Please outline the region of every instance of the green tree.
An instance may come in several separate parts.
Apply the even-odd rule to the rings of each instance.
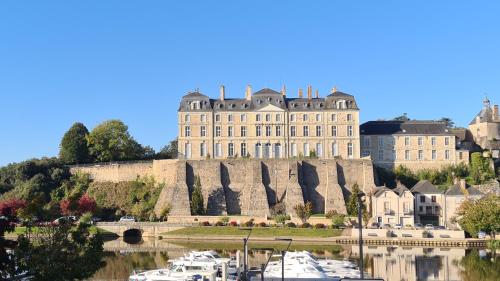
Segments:
[[[103,242],[100,235],[90,235],[89,230],[89,225],[81,223],[76,227],[72,227],[70,223],[61,223],[60,225],[41,228],[35,232],[28,228],[28,233],[18,237],[18,246],[15,251],[16,263],[19,268],[26,271],[31,280],[42,281],[51,281],[82,280],[90,278],[96,271],[105,264],[102,260],[103,254]]]
[[[490,165],[489,158],[482,157],[482,153],[476,152],[471,154],[470,174],[470,178],[473,184],[481,184],[486,182],[494,177],[494,173]]]
[[[476,200],[467,200],[462,203],[458,211],[459,218],[458,221],[461,227],[472,236],[477,236],[479,231],[484,231],[491,234],[500,231],[500,196],[492,195]]]
[[[196,176],[195,179],[194,186],[192,194],[191,203],[191,211],[192,215],[205,215],[204,202],[201,186],[200,176]]]
[[[453,119],[446,117],[442,117],[442,118],[437,121],[439,121],[444,123],[447,128],[451,128],[450,129],[455,127],[455,125],[454,121],[451,120]]]
[[[128,127],[120,120],[109,120],[100,124],[91,131],[87,138],[89,149],[91,156],[99,162],[133,160],[144,159],[146,154],[147,154],[144,148],[131,137],[128,131]]]
[[[399,166],[395,168],[394,173],[397,181],[398,180],[399,181],[404,185],[408,187],[412,187],[418,182],[418,178],[417,177],[410,169],[403,165],[399,165]]]
[[[171,141],[170,142],[169,144],[164,146],[156,156],[157,159],[176,159],[178,156],[178,141],[179,140],[175,139]]]
[[[298,218],[299,217],[304,225],[305,222],[306,223],[313,213],[313,207],[312,202],[308,201],[305,205],[299,204],[295,206],[293,208]]]
[[[59,158],[63,163],[68,164],[77,164],[90,162],[90,157],[88,148],[87,137],[89,133],[88,129],[81,123],[78,122],[73,124],[69,130],[65,133],[61,141],[60,145]]]
[[[354,216],[358,214],[358,194],[362,193],[361,192],[361,191],[358,184],[356,183],[352,186],[351,194],[349,197],[346,208],[347,208],[347,213],[352,216]]]
[[[337,228],[338,228],[343,225],[344,225],[345,217],[345,215],[343,214],[339,214],[338,212],[334,211],[332,214],[331,218],[332,222],[332,227]]]

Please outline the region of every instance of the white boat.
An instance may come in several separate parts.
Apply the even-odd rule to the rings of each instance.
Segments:
[[[179,260],[175,260],[168,268],[152,270],[141,272],[135,272],[129,277],[129,281],[183,281],[190,280],[194,281],[199,280],[206,280],[215,281],[218,270],[218,265],[212,261],[199,261]]]

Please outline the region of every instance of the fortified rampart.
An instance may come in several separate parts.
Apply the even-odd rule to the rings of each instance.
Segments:
[[[168,203],[171,207],[171,215],[190,215],[190,199],[196,175],[200,178],[205,205],[208,215],[237,215],[262,216],[270,214],[270,208],[279,202],[283,202],[288,212],[297,204],[311,201],[315,212],[324,213],[330,210],[335,210],[341,213],[346,213],[345,201],[350,194],[351,188],[356,182],[362,190],[368,192],[375,187],[372,161],[363,159],[357,160],[333,160],[309,159],[305,160],[275,159],[260,160],[256,159],[236,159],[232,160],[198,160],[194,161],[174,160],[159,160],[125,163],[113,163],[77,166],[70,168],[73,173],[78,171],[88,173],[96,181],[108,181],[115,182],[135,180],[137,177],[152,176],[159,182],[164,182],[165,186],[155,207],[155,211],[158,215]]]

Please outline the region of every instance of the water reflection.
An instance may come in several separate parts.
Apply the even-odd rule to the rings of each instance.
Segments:
[[[391,281],[432,280],[464,280],[468,281],[477,280],[500,280],[500,259],[488,251],[484,258],[480,257],[478,250],[473,250],[457,248],[425,248],[403,247],[369,247],[364,247],[366,270],[371,276]],[[168,241],[143,238],[139,244],[128,244],[122,239],[107,241],[104,246],[107,252],[105,259],[107,265],[96,273],[92,280],[126,280],[133,269],[150,269],[162,267],[166,267],[168,260],[180,257],[192,250],[215,250],[223,256],[228,256],[242,249],[242,244],[237,242],[233,243],[167,242]],[[320,258],[343,259],[357,260],[359,251],[358,246],[334,245],[304,245],[292,244],[291,250],[308,250]],[[249,256],[250,266],[257,266],[266,261],[269,253],[264,251],[250,251]],[[258,244],[252,243],[249,248],[256,248],[269,247],[269,244]],[[283,245],[271,245],[278,249]]]

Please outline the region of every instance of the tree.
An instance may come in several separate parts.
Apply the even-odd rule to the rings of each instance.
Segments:
[[[404,185],[408,187],[412,187],[413,186],[418,182],[418,178],[417,177],[410,169],[403,165],[399,165],[394,171],[395,176],[397,181],[398,180]]]
[[[346,208],[347,208],[347,213],[352,216],[356,216],[358,213],[358,194],[362,193],[361,192],[361,191],[358,184],[356,182],[352,187],[351,194],[349,197]]]
[[[172,205],[169,204],[165,205],[165,206],[161,211],[159,220],[160,219],[162,221],[167,221],[168,219],[168,217],[171,211],[171,206]]]
[[[157,155],[156,158],[159,159],[176,159],[178,156],[178,141],[179,140],[175,139],[171,141],[170,142],[169,144],[164,146]]]
[[[205,213],[204,205],[204,201],[202,192],[200,179],[199,176],[196,176],[195,179],[191,202],[191,211],[192,215],[204,215]]]
[[[0,216],[3,216],[12,218],[16,217],[19,210],[25,207],[26,207],[27,204],[25,200],[17,199],[7,199],[9,200],[1,201],[0,204]]]
[[[128,127],[120,120],[109,120],[100,124],[91,131],[87,138],[90,154],[99,162],[134,160],[143,159],[145,155],[145,149],[131,137],[128,131]]]
[[[484,183],[493,178],[494,178],[494,174],[489,162],[489,159],[482,156],[481,152],[475,152],[471,154],[470,174],[470,178],[474,184],[480,184]]]
[[[78,204],[78,212],[79,214],[90,213],[94,213],[96,209],[96,201],[87,194],[85,194],[79,199]]]
[[[16,264],[18,268],[26,271],[27,275],[31,277],[31,280],[49,280],[53,281],[78,280],[82,280],[90,278],[96,271],[104,265],[103,259],[103,242],[100,235],[90,235],[89,230],[89,225],[81,223],[76,227],[72,227],[71,223],[61,223],[60,225],[41,228],[34,232],[28,227],[28,234],[18,236],[18,246],[15,250]]]
[[[403,115],[399,116],[394,118],[393,120],[398,121],[407,121],[411,120],[407,117],[407,113],[403,113]]]
[[[447,117],[443,117],[437,121],[442,122],[443,122],[447,128],[451,128],[450,129],[455,127],[455,124],[453,120],[452,122],[452,119]]]
[[[311,202],[309,200],[305,205],[299,204],[295,206],[293,208],[296,214],[301,220],[303,224],[306,223],[313,213],[313,206]]]
[[[78,122],[73,124],[69,130],[65,133],[61,141],[60,145],[59,158],[63,163],[68,164],[77,164],[90,162],[90,158],[87,140],[87,136],[89,133],[88,129],[81,123]]]
[[[460,206],[457,212],[459,216],[458,222],[461,227],[472,236],[476,237],[479,231],[484,231],[491,234],[500,231],[500,196],[494,195],[491,195],[477,200],[465,200]]]

